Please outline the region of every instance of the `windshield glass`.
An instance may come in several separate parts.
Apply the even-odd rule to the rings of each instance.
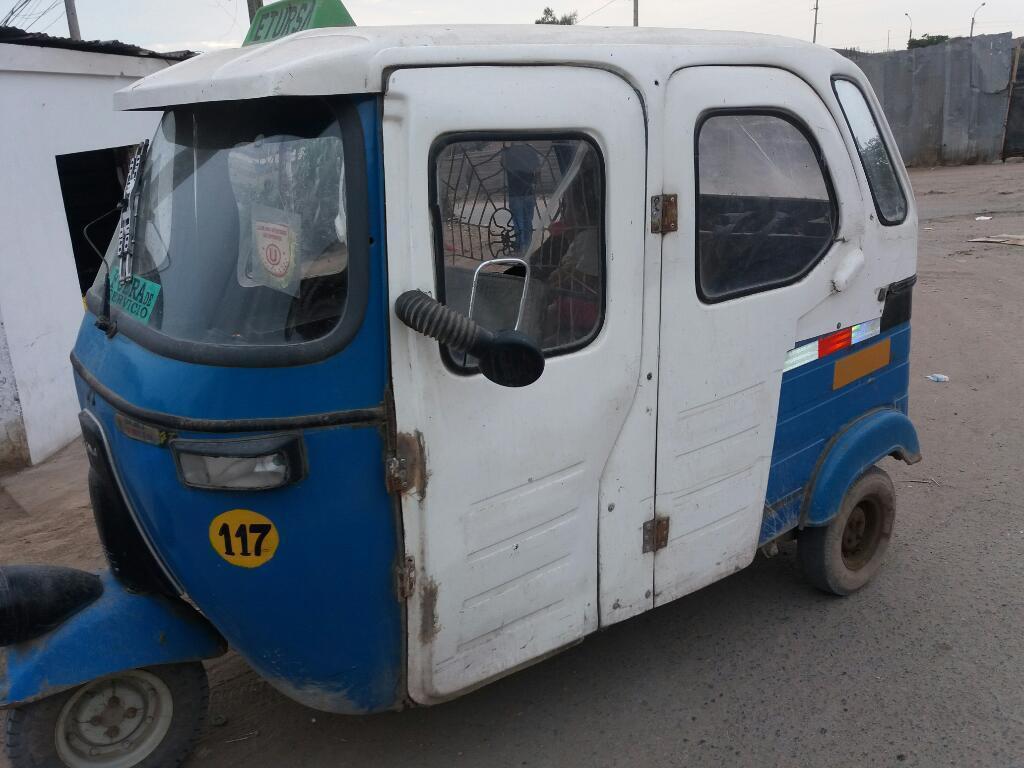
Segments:
[[[320,99],[271,100],[190,106],[165,113],[150,147],[142,175],[134,233],[131,281],[118,279],[117,231],[106,256],[109,269],[101,270],[88,298],[94,312],[102,308],[105,279],[109,281],[111,311],[117,320],[125,317],[174,340],[214,345],[291,345],[323,337],[336,328],[348,302],[349,228],[346,201],[346,166],[341,119],[329,103]]]

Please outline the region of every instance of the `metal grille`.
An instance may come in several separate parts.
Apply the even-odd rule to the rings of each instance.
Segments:
[[[450,142],[438,155],[435,171],[446,303],[468,313],[471,294],[474,319],[493,330],[513,327],[517,324],[547,350],[564,350],[584,344],[599,328],[603,303],[603,179],[599,155],[592,145],[583,139],[534,139],[522,140],[470,140]],[[524,289],[527,293],[520,318],[518,312]],[[494,260],[503,260],[491,266],[478,267]]]

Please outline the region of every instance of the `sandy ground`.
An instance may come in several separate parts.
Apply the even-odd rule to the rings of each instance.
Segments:
[[[961,766],[1024,767],[1024,341],[1024,248],[966,242],[975,235],[1024,234],[1024,164],[918,171],[912,174],[922,217],[920,279],[915,295],[911,412],[920,432],[926,461],[911,468],[888,462],[898,485],[898,523],[886,566],[873,584],[850,599],[832,599],[809,588],[799,577],[793,547],[705,590],[598,634],[570,651],[445,706],[360,718],[323,715],[292,703],[261,682],[236,656],[211,663],[212,712],[226,723],[208,729],[189,767],[210,766],[679,766]],[[44,465],[3,480],[0,495],[0,562],[54,562],[94,569],[102,565],[84,486],[85,463],[78,443]],[[933,371],[951,376],[945,385],[923,379]]]

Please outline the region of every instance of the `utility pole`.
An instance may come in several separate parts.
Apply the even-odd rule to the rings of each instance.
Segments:
[[[258,11],[262,8],[263,4],[263,0],[247,0],[248,6],[249,20],[251,22]]]
[[[909,25],[908,40],[908,49],[910,43],[913,39],[912,22],[912,18],[909,13],[910,12],[905,12],[905,16],[908,18],[910,26]]]
[[[891,29],[887,30],[887,38],[886,51],[888,52],[892,50],[891,45]]]
[[[977,13],[980,9],[986,5],[986,2],[982,2],[974,12],[971,19],[970,34],[970,38],[973,38],[973,33],[975,25],[975,17]]]
[[[70,37],[74,40],[81,40],[81,34],[75,4],[75,0],[65,0],[66,17],[67,19]]]
[[[639,16],[639,0],[633,0],[633,26],[638,28]]]
[[[818,24],[819,0],[815,0],[814,13],[814,26],[812,36],[812,43],[816,43]]]

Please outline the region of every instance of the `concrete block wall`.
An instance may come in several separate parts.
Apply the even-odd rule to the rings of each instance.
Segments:
[[[0,315],[0,471],[26,464],[29,459],[29,455],[16,379],[11,361],[2,315]]]
[[[955,165],[998,161],[1001,157],[1014,45],[1011,32],[955,39],[945,43],[913,50],[872,53],[842,50],[842,54],[856,63],[865,72],[882,105],[904,161],[909,166]]]

